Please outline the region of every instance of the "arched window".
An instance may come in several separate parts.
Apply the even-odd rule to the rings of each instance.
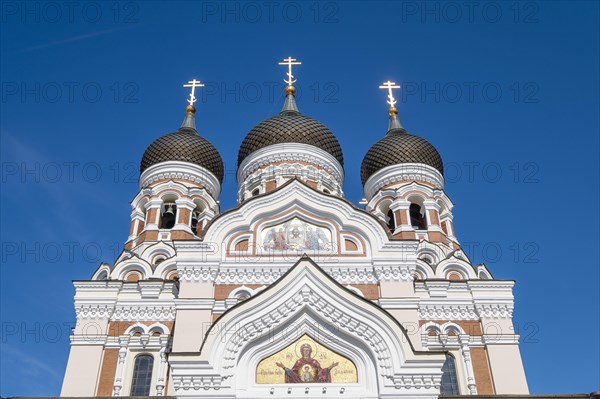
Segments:
[[[455,362],[454,358],[450,355],[446,355],[446,359],[443,365],[442,370],[441,395],[459,395],[459,392],[457,378]]]
[[[251,194],[253,196],[251,197],[258,196],[260,194],[260,190],[261,189],[257,188],[253,190]]]
[[[134,368],[130,396],[150,396],[151,381],[152,379],[153,357],[151,355],[144,354],[136,357]]]

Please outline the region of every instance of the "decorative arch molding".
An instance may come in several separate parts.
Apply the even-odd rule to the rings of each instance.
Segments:
[[[341,254],[359,254],[363,255],[366,254],[365,243],[362,237],[358,235],[350,233],[345,233],[341,232],[340,235],[340,248]]]
[[[481,264],[476,267],[476,272],[479,279],[489,280],[493,280],[493,276],[491,272],[489,270],[484,264]]]
[[[142,188],[131,202],[131,208],[140,210],[143,205],[147,207],[152,198],[161,198],[165,195],[171,194],[177,196],[178,198],[189,197],[193,200],[198,200],[202,201],[206,208],[216,211],[218,208],[218,204],[214,198],[213,199],[212,191],[208,191],[203,187],[189,187],[189,186],[174,180],[169,180],[154,185]]]
[[[321,393],[324,388],[329,390],[344,388],[345,396],[351,396],[367,397],[378,390],[378,373],[374,366],[377,362],[376,355],[365,342],[350,334],[339,329],[329,329],[322,322],[319,316],[310,309],[299,314],[273,330],[271,334],[263,335],[255,340],[240,353],[239,368],[249,370],[249,373],[242,373],[235,378],[236,390],[261,390],[265,392],[264,386],[256,384],[254,371],[261,360],[286,347],[304,335],[308,335],[314,339],[318,340],[321,344],[351,360],[357,368],[359,379],[357,384],[311,384],[311,392]],[[294,385],[273,384],[268,387],[282,390]],[[300,388],[304,391],[304,385]]]
[[[248,231],[249,232],[238,232],[229,237],[226,247],[227,251],[227,256],[232,255],[236,256],[249,254],[248,255],[253,254],[256,245],[255,240],[256,235],[252,232]]]
[[[105,263],[101,263],[97,270],[96,270],[91,278],[91,280],[106,280],[110,279],[111,273],[111,266]]]
[[[278,217],[292,217],[291,209],[298,217],[316,221],[320,224],[326,223],[336,230],[361,237],[364,241],[366,254],[371,255],[384,249],[392,251],[396,243],[390,241],[388,233],[379,220],[372,215],[357,208],[343,199],[316,191],[294,178],[266,196],[257,196],[244,201],[239,207],[224,213],[212,220],[204,230],[203,242],[226,246],[233,237],[242,232],[254,232],[266,220],[273,220],[274,216]],[[218,251],[219,258],[215,255],[214,260],[224,260],[227,251]]]
[[[373,211],[379,211],[383,208],[388,208],[395,199],[395,191],[391,190],[385,190],[387,191],[381,193],[381,196],[373,206]]]
[[[326,249],[332,255],[341,253],[343,248],[343,240],[346,236],[352,239],[361,250],[360,255],[365,253],[364,239],[359,235],[355,233],[349,233],[342,231],[342,226],[338,223],[319,216],[306,210],[299,206],[295,206],[287,211],[270,217],[260,218],[255,222],[248,226],[248,233],[238,232],[229,237],[227,245],[228,253],[241,252],[235,248],[240,240],[247,239],[249,244],[245,252],[253,255],[268,252],[268,249],[262,248],[263,244],[261,237],[267,229],[278,227],[295,219],[302,221],[313,227],[322,228],[328,231],[331,236],[331,248]]]
[[[429,321],[421,326],[421,332],[422,336],[436,335],[442,334],[442,330],[439,324],[431,321]]]
[[[281,387],[265,385],[257,387],[249,381],[247,375],[269,351],[273,353],[294,341],[297,336],[288,337],[282,332],[291,329],[315,335],[315,328],[322,330],[323,342],[355,362],[359,370],[359,384],[345,388],[348,397],[383,397],[387,395],[434,398],[438,396],[445,356],[440,353],[414,351],[405,332],[395,319],[381,308],[346,289],[331,278],[306,255],[278,281],[260,293],[225,312],[207,333],[198,354],[191,357],[185,354],[172,353],[170,358],[175,391],[178,396],[197,396],[200,389],[211,390],[211,397],[267,397],[270,388]],[[304,391],[300,392],[297,385],[285,385],[301,396],[306,397]],[[328,384],[322,388],[341,389]],[[272,337],[279,337],[280,341],[273,342]]]
[[[439,253],[429,248],[422,248],[417,251],[417,258],[422,260],[431,267],[439,263],[440,259]]]
[[[360,289],[351,285],[345,285],[344,287],[355,294],[361,297],[364,297],[364,295]]]
[[[194,201],[198,200],[202,203],[205,209],[218,209],[218,204],[214,198],[210,194],[205,188],[192,187],[189,190],[188,194],[191,198]]]
[[[425,280],[430,278],[433,274],[433,272],[429,264],[420,259],[418,261],[417,259],[417,264],[414,273],[413,280]]]
[[[300,143],[281,143],[268,146],[255,151],[242,162],[238,169],[237,176],[238,186],[242,186],[245,180],[256,170],[275,163],[295,163],[299,162],[311,164],[318,166],[318,169],[324,169],[328,174],[332,175],[340,186],[344,179],[344,171],[342,167],[335,157],[323,150],[317,147]]]
[[[128,327],[125,331],[123,335],[131,335],[137,332],[144,334],[151,334],[158,331],[161,335],[170,335],[170,330],[164,323],[156,322],[150,325],[147,325],[143,323],[137,322]]]
[[[159,241],[146,247],[143,247],[140,253],[139,257],[147,262],[153,270],[152,274],[148,277],[160,278],[164,278],[165,274],[169,272],[172,269],[176,269],[175,257],[176,253],[174,247],[163,241]]]
[[[245,178],[238,191],[238,203],[253,196],[251,193],[255,190],[259,190],[259,194],[266,192],[266,181],[273,181],[276,185],[280,185],[293,178],[299,179],[305,182],[310,182],[316,185],[317,190],[327,189],[331,194],[341,196],[343,195],[341,183],[337,181],[333,174],[329,174],[324,168],[318,168],[311,164],[287,162],[270,164],[256,170]]]
[[[459,259],[455,257],[453,257],[446,259],[442,260],[436,267],[436,277],[446,279],[449,273],[459,273],[466,279],[476,279],[478,278],[472,265],[463,259]]]
[[[158,279],[169,280],[168,276],[173,272],[177,272],[177,266],[175,258],[170,258],[163,261],[158,265],[156,267],[153,273],[153,277]]]
[[[434,168],[424,164],[414,163],[404,163],[386,167],[376,172],[365,182],[364,187],[366,197],[369,201],[375,196],[380,189],[412,180],[413,184],[419,184],[415,181],[420,181],[425,182],[441,190],[444,188],[444,179],[440,172]]]
[[[206,188],[213,198],[218,198],[221,187],[219,180],[209,171],[203,167],[188,162],[176,161],[166,161],[148,167],[140,176],[139,183],[140,188],[144,188],[159,181],[169,179],[179,179],[193,182]],[[166,183],[159,183],[154,187],[158,187]]]
[[[157,255],[164,255],[166,259],[173,257],[176,253],[174,247],[162,241],[153,244],[147,247],[143,248],[139,256],[149,262],[151,262],[153,258]]]
[[[187,195],[189,191],[189,187],[182,183],[172,180],[168,180],[153,186],[146,192],[148,196],[161,198],[169,194],[177,196],[178,198]]]
[[[458,336],[463,335],[463,336],[468,334],[465,331],[461,326],[456,323],[452,321],[448,321],[440,325],[441,324],[431,321],[430,321],[421,325],[421,332],[422,336],[428,336],[430,333],[435,332],[435,335],[453,335]],[[456,340],[458,344],[458,337]]]
[[[125,331],[123,335],[133,335],[137,333],[143,334],[147,334],[148,333],[147,326],[141,323],[135,323],[128,327]]]
[[[264,285],[253,289],[245,285],[236,288],[231,291],[228,296],[228,299],[234,299],[238,300],[245,296],[247,299],[251,297],[264,290],[268,286]]]
[[[466,333],[463,328],[459,325],[451,321],[448,321],[440,326],[441,329],[443,333],[448,335],[449,334],[462,335],[466,334]]]
[[[395,199],[408,199],[412,197],[419,197],[419,202],[432,201],[437,208],[444,209],[445,218],[450,215],[454,205],[444,191],[422,183],[414,181],[410,182],[405,181],[383,188],[370,198],[367,192],[368,203],[367,208],[371,211],[376,211],[380,206],[381,201],[389,197]]]
[[[142,259],[137,256],[131,258],[121,262],[115,264],[114,268],[111,273],[111,279],[122,279],[128,272],[133,271],[139,271],[142,275],[142,279],[146,279],[152,276],[153,272],[152,268],[148,262]]]

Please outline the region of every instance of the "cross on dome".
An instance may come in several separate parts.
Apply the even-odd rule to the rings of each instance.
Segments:
[[[388,99],[387,103],[391,106],[389,107],[394,107],[394,106],[397,102],[393,95],[393,89],[400,89],[401,86],[396,84],[395,82],[392,82],[388,80],[388,81],[379,86],[380,89],[387,89],[388,91]]]
[[[301,65],[301,62],[297,61],[298,60],[291,57],[289,57],[278,63],[280,65],[287,65],[288,67],[288,73],[287,71],[288,80],[284,79],[284,82],[288,84],[290,86],[294,83],[296,82],[292,73],[292,65]]]
[[[204,84],[199,81],[195,79],[194,79],[183,85],[184,88],[191,87],[190,98],[187,100],[190,106],[194,106],[192,105],[198,100],[195,96],[195,88],[198,87],[204,87]]]

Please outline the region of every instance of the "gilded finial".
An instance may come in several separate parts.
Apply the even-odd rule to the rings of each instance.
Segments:
[[[295,94],[296,90],[295,87],[290,85],[285,88],[285,94],[287,95],[291,94]]]

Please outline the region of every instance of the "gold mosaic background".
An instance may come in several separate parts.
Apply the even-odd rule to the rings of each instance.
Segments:
[[[285,371],[276,365],[277,361],[283,363],[286,367],[291,369],[296,361],[301,357],[300,348],[305,342],[312,346],[312,358],[317,360],[322,368],[328,367],[334,362],[339,362],[339,364],[331,370],[332,383],[358,383],[357,368],[352,361],[346,358],[322,345],[309,336],[304,335],[292,344],[278,352],[260,361],[256,370],[256,382],[259,384],[285,384]]]

